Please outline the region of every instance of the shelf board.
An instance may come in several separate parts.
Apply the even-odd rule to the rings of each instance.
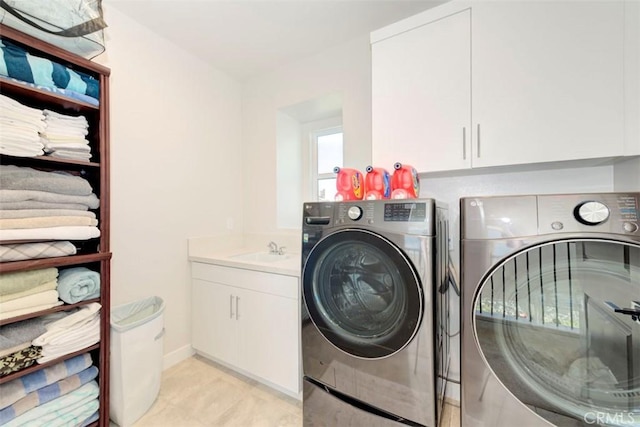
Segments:
[[[74,255],[62,257],[34,259],[19,261],[13,261],[0,263],[0,274],[4,273],[21,271],[33,269],[41,269],[45,268],[97,262],[111,259],[113,253],[109,252],[100,252],[100,253],[80,255]]]
[[[100,302],[99,298],[83,301],[73,304],[65,304],[57,306],[47,309],[14,317],[0,320],[0,326],[2,326],[20,321],[38,317],[56,312],[63,311],[67,311],[71,309],[87,305],[93,302]]]
[[[30,99],[62,106],[65,109],[81,112],[95,112],[99,111],[100,107],[83,101],[50,91],[29,86],[23,83],[14,81],[0,76],[0,92],[3,94],[18,95],[22,97],[29,97]]]

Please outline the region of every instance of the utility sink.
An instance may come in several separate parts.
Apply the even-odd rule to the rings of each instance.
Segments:
[[[292,254],[282,254],[266,252],[250,252],[231,256],[230,258],[238,260],[253,262],[257,262],[268,263],[281,261],[286,260],[291,258]]]

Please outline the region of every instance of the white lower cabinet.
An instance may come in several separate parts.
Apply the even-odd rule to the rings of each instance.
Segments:
[[[298,277],[199,263],[192,263],[192,345],[197,352],[278,388],[282,391],[295,396],[299,393],[300,374],[299,349],[299,306]]]

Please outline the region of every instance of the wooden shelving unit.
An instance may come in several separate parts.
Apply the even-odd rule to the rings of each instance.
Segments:
[[[5,273],[53,267],[85,266],[100,272],[101,282],[100,298],[73,304],[67,304],[49,309],[0,321],[0,327],[23,320],[74,308],[94,302],[101,303],[101,338],[98,344],[41,365],[35,364],[22,370],[0,378],[0,384],[10,381],[85,352],[90,352],[94,363],[99,368],[100,403],[99,420],[92,425],[109,426],[109,347],[110,325],[110,231],[109,156],[109,83],[110,69],[5,26],[0,26],[0,38],[21,45],[31,54],[49,59],[70,68],[91,75],[99,81],[100,89],[99,106],[65,97],[48,91],[34,88],[0,77],[0,93],[28,106],[42,109],[46,108],[63,114],[74,115],[83,114],[89,122],[89,133],[87,138],[90,142],[92,157],[90,162],[62,159],[44,156],[30,157],[17,157],[0,155],[0,163],[31,167],[42,170],[63,170],[80,175],[87,179],[100,200],[100,207],[96,211],[101,237],[74,243],[78,248],[78,254],[71,256],[8,262],[0,263],[0,274]]]

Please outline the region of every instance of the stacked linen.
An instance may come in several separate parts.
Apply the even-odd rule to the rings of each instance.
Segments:
[[[55,268],[47,268],[45,269],[31,270],[0,274],[0,320],[10,318],[43,310],[62,304],[59,298],[57,287],[58,270]]]
[[[86,117],[82,116],[70,116],[61,114],[45,109],[44,111],[46,127],[45,131],[41,133],[41,141],[44,145],[47,155],[60,158],[79,160],[89,160],[91,157],[91,150],[89,146],[89,142],[86,138],[89,126]]]
[[[50,315],[44,316],[46,332],[33,340],[32,345],[42,347],[41,356],[36,362],[40,364],[48,362],[57,358],[74,352],[90,346],[100,341],[100,313],[101,305],[98,303],[91,303],[75,310],[64,312],[54,313]]]
[[[4,425],[39,406],[72,392],[96,378],[98,374],[98,368],[92,365],[92,360],[89,353],[85,353],[51,366],[0,385],[0,425]],[[30,416],[25,414],[25,418]]]
[[[64,172],[49,172],[11,165],[0,165],[0,244],[19,243],[26,241],[71,240],[86,240],[100,236],[95,213],[88,211],[99,207],[99,201],[86,179]]]
[[[45,322],[43,318],[34,318],[6,325],[0,327],[0,377],[5,376],[11,373],[31,366],[40,355],[41,349],[40,347],[33,346],[32,341],[39,336],[46,332]]]
[[[44,146],[40,139],[39,133],[45,130],[45,117],[42,110],[37,109],[26,106],[11,98],[0,94],[0,154],[24,157],[38,156],[44,154],[43,150]]]

